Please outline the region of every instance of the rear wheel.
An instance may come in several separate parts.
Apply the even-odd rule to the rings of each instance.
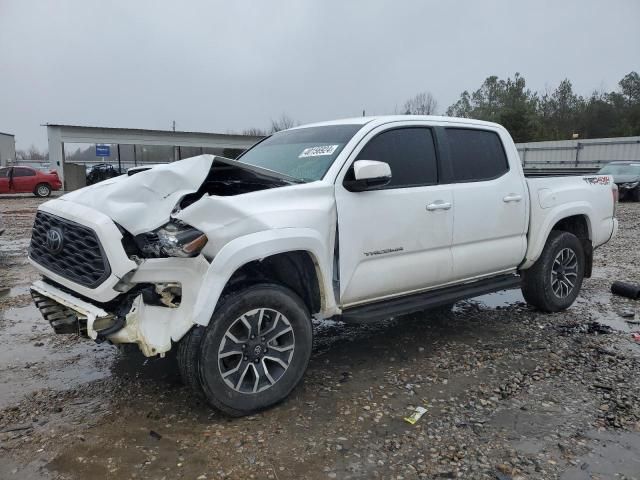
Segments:
[[[637,186],[631,193],[631,198],[633,201],[640,202],[640,186]]]
[[[576,236],[568,232],[554,230],[550,234],[540,257],[533,266],[523,272],[522,292],[527,303],[543,311],[550,312],[562,311],[572,305],[579,293],[583,281],[585,265],[585,258],[582,244]]]
[[[34,194],[39,197],[48,197],[51,193],[51,188],[48,184],[44,183],[41,183],[36,186],[34,190]]]
[[[211,405],[232,416],[247,415],[269,407],[284,399],[300,381],[308,364],[312,347],[312,326],[309,312],[300,298],[292,291],[282,286],[273,284],[259,284],[229,295],[215,312],[201,339],[199,349],[199,378],[205,397]]]

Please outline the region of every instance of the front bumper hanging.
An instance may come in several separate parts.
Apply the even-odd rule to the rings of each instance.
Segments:
[[[57,334],[76,334],[89,337],[100,343],[110,335],[116,332],[125,326],[125,320],[107,312],[103,309],[75,297],[43,281],[36,281],[31,287],[31,295],[44,318],[48,321]]]

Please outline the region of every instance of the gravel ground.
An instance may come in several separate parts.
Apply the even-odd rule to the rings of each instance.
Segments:
[[[170,479],[271,479],[378,478],[385,479],[448,478],[483,479],[640,479],[640,345],[633,341],[630,333],[640,329],[637,303],[609,294],[610,283],[618,278],[639,282],[640,204],[620,204],[620,235],[596,252],[593,278],[586,280],[580,298],[568,311],[548,316],[526,307],[518,291],[504,292],[458,303],[450,315],[422,313],[362,327],[326,321],[315,325],[315,348],[304,383],[282,404],[259,415],[231,420],[210,409],[180,384],[173,358],[145,359],[139,354],[69,336],[55,336],[31,304],[26,285],[38,276],[24,259],[30,227],[40,199],[1,197],[0,209],[9,229],[0,239],[0,368],[0,478],[99,479],[103,478]],[[403,420],[418,405],[428,410],[413,426]]]

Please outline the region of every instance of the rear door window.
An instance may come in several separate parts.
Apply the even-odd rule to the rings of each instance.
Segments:
[[[430,128],[422,127],[411,127],[407,128],[397,128],[383,132],[371,139],[364,148],[360,151],[356,160],[375,160],[385,162],[390,165],[392,177],[390,182],[382,188],[401,188],[436,184],[438,180],[437,158],[433,135]]]
[[[501,141],[497,133],[485,130],[458,128],[445,128],[454,182],[469,182],[491,180],[499,177],[506,173],[509,169],[508,161]]]
[[[14,170],[13,175],[14,177],[18,177],[35,176],[35,171],[32,170],[27,168],[21,167],[15,167]]]

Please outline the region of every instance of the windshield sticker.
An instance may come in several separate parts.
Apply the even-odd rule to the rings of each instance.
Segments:
[[[609,185],[611,179],[607,176],[598,176],[596,177],[583,177],[584,181],[593,185],[596,184],[605,185]]]
[[[302,158],[320,156],[325,156],[332,155],[340,145],[325,145],[323,146],[318,146],[305,148],[300,154],[297,158]]]

